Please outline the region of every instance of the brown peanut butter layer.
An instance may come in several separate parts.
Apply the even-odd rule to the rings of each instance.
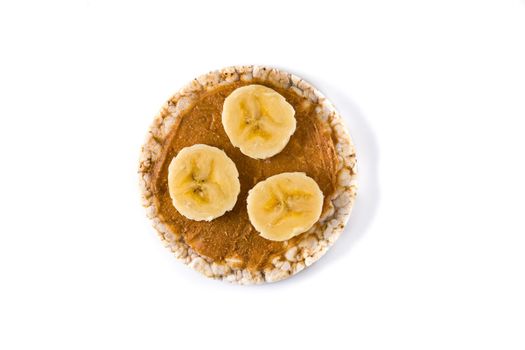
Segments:
[[[336,141],[329,125],[317,118],[316,105],[304,97],[298,95],[291,89],[283,89],[266,81],[253,80],[249,82],[236,81],[204,93],[187,109],[177,118],[170,132],[161,145],[161,153],[151,168],[152,191],[159,217],[172,231],[181,235],[183,240],[198,253],[218,263],[230,261],[241,268],[260,270],[270,265],[273,257],[283,254],[299,242],[304,234],[284,242],[275,242],[260,237],[249,221],[246,208],[247,192],[257,183],[271,176],[284,172],[304,172],[315,180],[325,196],[324,211],[328,209],[331,196],[337,188],[338,159],[335,147]],[[233,210],[209,222],[189,220],[176,211],[169,195],[167,179],[168,167],[172,159],[183,148],[195,144],[205,144],[223,149],[234,162],[238,170],[241,189],[237,202]],[[221,113],[224,100],[236,88],[249,84],[259,84],[267,86],[279,92],[294,107],[297,124],[296,130],[286,147],[278,154],[270,158],[262,160],[253,159],[243,154],[230,143],[221,123]]]

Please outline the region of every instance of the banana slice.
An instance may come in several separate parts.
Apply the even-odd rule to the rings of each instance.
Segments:
[[[186,218],[199,221],[210,221],[233,209],[240,191],[239,174],[233,161],[227,156],[225,152],[215,147],[202,144],[197,144],[183,149],[172,160],[168,169],[168,183],[169,193],[175,208]]]
[[[247,85],[234,90],[224,101],[222,113],[222,124],[232,144],[240,149],[242,153],[252,158],[261,159],[269,158],[283,150],[296,128],[295,109],[286,101],[284,97],[272,89],[261,85]]]
[[[249,191],[247,199],[247,208],[250,221],[262,237],[274,241],[284,241],[308,230],[316,223],[320,216],[323,204],[323,194],[316,182],[304,173],[298,172],[277,174],[258,183]]]

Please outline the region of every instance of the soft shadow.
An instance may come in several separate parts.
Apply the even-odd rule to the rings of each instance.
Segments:
[[[357,179],[357,197],[347,225],[344,231],[335,243],[321,259],[297,275],[277,283],[279,285],[284,285],[292,283],[298,279],[309,278],[335,263],[350,252],[353,247],[359,242],[366,233],[374,220],[380,201],[379,174],[379,148],[375,134],[361,111],[344,90],[329,84],[322,79],[309,76],[300,72],[296,72],[283,68],[303,78],[321,91],[334,105],[341,115],[349,131],[356,149],[358,178]]]

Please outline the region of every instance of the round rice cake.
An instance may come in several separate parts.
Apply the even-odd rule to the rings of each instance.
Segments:
[[[194,79],[166,102],[152,124],[141,152],[139,172],[142,201],[147,213],[160,237],[178,258],[207,277],[243,284],[255,284],[283,280],[301,271],[323,256],[340,235],[348,220],[356,195],[356,159],[354,146],[339,114],[327,98],[311,85],[295,75],[273,68],[261,66],[234,66],[211,72]],[[199,143],[206,144],[220,148],[235,162],[240,175],[241,191],[233,210],[210,222],[193,221],[185,218],[177,212],[171,203],[167,183],[167,170],[169,163],[181,148]],[[223,101],[235,88],[250,84],[260,84],[271,88],[283,95],[296,111],[297,128],[286,147],[279,154],[264,160],[252,159],[243,154],[229,142],[222,126],[220,115]],[[257,183],[268,177],[286,171],[302,171],[316,180],[323,191],[325,201],[320,218],[311,229],[287,241],[279,242],[269,241],[259,236],[249,221],[246,211],[247,192]]]

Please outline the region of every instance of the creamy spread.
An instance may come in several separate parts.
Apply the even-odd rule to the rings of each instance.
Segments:
[[[261,160],[253,159],[243,154],[231,144],[223,128],[221,121],[222,106],[225,99],[232,91],[241,86],[255,83],[234,82],[203,94],[196,103],[177,119],[169,135],[162,146],[162,153],[152,170],[153,193],[160,215],[173,232],[180,234],[187,244],[200,254],[220,263],[230,259],[237,261],[239,267],[251,269],[261,269],[270,264],[273,257],[282,254],[300,240],[302,234],[284,242],[275,242],[260,237],[249,221],[246,206],[247,193],[257,183],[273,175],[285,172],[304,172],[315,180],[324,194],[325,202],[323,211],[327,210],[328,198],[336,189],[337,158],[331,128],[317,118],[314,104],[290,90],[278,88],[265,82],[254,82],[272,88],[280,93],[294,108],[297,127],[285,149],[271,158]],[[179,214],[172,204],[168,189],[167,179],[168,167],[172,159],[181,149],[199,143],[217,147],[223,150],[234,162],[238,170],[241,189],[237,202],[233,210],[209,222],[190,220]]]

